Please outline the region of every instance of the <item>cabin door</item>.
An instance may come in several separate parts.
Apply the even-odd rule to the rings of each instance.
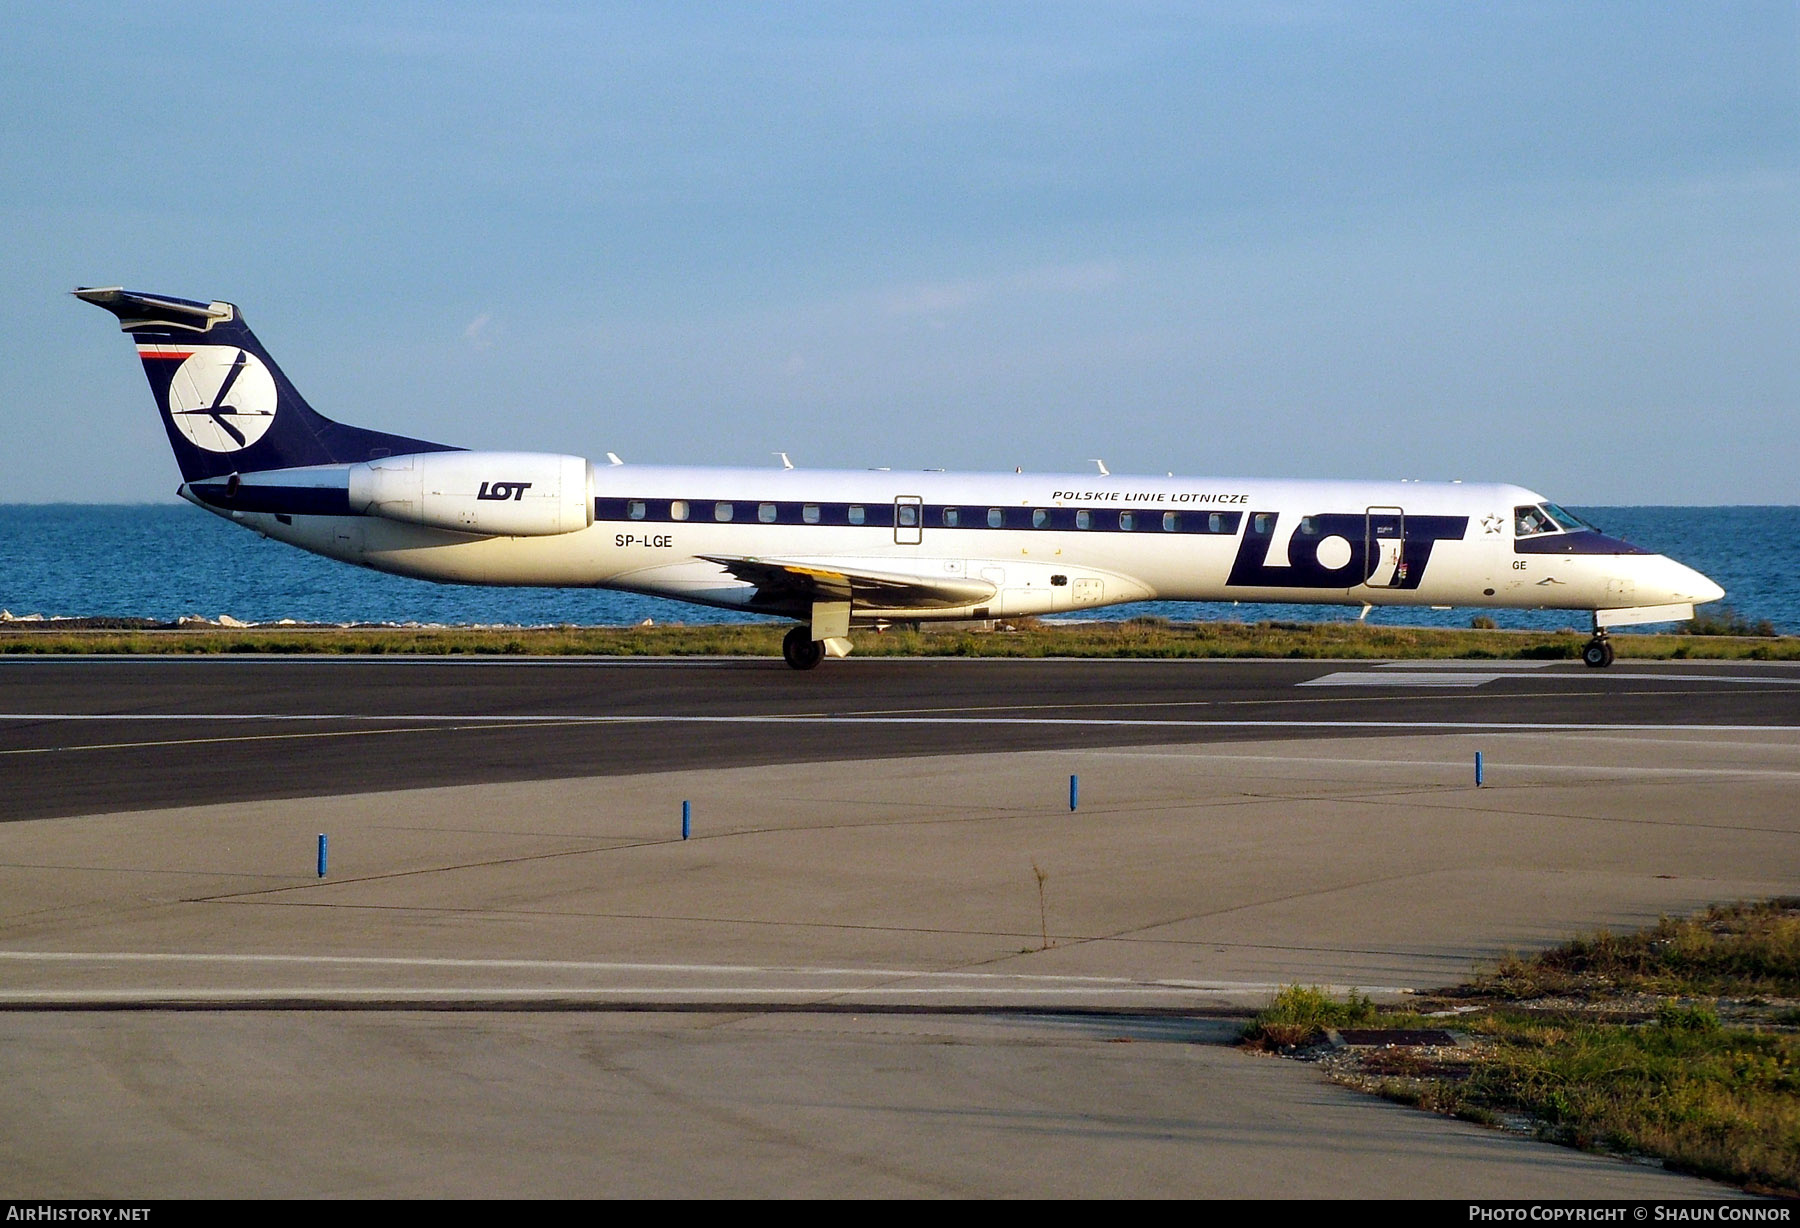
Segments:
[[[1408,565],[1405,555],[1405,513],[1400,507],[1368,507],[1365,516],[1364,584],[1372,588],[1397,588],[1403,586],[1407,577]]]

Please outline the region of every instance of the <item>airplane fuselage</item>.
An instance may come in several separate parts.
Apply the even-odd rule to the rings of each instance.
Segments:
[[[533,537],[466,533],[370,515],[324,514],[322,496],[348,489],[344,465],[243,476],[234,497],[214,486],[183,487],[190,499],[277,540],[385,572],[452,583],[608,587],[730,608],[801,616],[804,603],[774,599],[715,559],[802,560],[813,567],[967,581],[972,594],[946,596],[931,604],[858,602],[853,621],[995,618],[1063,612],[1133,601],[1221,601],[1620,610],[1712,600],[1717,587],[1681,564],[1589,531],[1519,538],[1516,509],[1544,505],[1542,496],[1517,486],[1475,483],[1287,481],[1166,477],[709,468],[618,465],[592,468],[593,524],[574,531]],[[497,475],[481,483],[485,497],[520,495]]]

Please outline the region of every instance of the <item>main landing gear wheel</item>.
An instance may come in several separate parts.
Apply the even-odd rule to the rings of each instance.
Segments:
[[[1596,636],[1585,645],[1582,654],[1582,659],[1587,666],[1594,668],[1604,668],[1610,666],[1614,659],[1614,650],[1608,638],[1601,636]]]
[[[811,638],[810,628],[806,626],[794,626],[784,637],[782,649],[784,661],[794,670],[810,670],[819,664],[825,653],[824,643]]]

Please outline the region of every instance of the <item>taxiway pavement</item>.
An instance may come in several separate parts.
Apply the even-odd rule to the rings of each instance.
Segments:
[[[1778,667],[1617,667],[1611,672],[1400,663],[868,662],[793,677],[758,665],[505,665],[92,662],[1,666],[0,775],[11,821],[0,826],[0,1078],[17,1091],[0,1155],[7,1195],[426,1194],[1708,1196],[1712,1185],[1399,1109],[1326,1084],[1309,1068],[1228,1049],[1229,1024],[1285,982],[1355,987],[1390,999],[1462,978],[1476,964],[1599,926],[1630,927],[1719,900],[1793,893],[1800,874],[1800,671]],[[317,833],[330,834],[330,876],[313,869]]]

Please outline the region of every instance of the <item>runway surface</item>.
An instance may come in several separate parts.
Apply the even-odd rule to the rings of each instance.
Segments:
[[[1665,727],[1785,728],[1800,725],[1800,668],[1784,664],[1621,664],[1603,672],[1563,663],[848,659],[799,675],[774,662],[732,659],[154,658],[0,658],[0,817],[11,820],[211,802],[775,763],[1177,742],[1487,730]]]

